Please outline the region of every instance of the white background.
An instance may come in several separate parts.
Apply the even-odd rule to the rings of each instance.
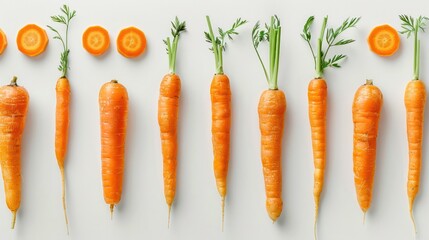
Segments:
[[[403,94],[406,83],[412,76],[413,42],[401,36],[401,49],[392,58],[380,58],[368,50],[366,38],[371,28],[386,22],[397,28],[401,25],[397,14],[428,14],[426,1],[381,1],[365,0],[353,1],[331,0],[319,1],[303,0],[294,2],[275,0],[257,1],[235,0],[199,1],[195,0],[119,1],[67,1],[71,8],[78,11],[70,30],[70,68],[69,77],[72,86],[71,127],[69,149],[66,166],[68,211],[70,223],[70,236],[66,235],[61,202],[60,176],[54,153],[54,133],[55,83],[60,74],[58,69],[60,45],[49,31],[50,41],[46,53],[36,58],[28,58],[17,50],[15,40],[17,31],[26,24],[35,23],[44,26],[51,23],[49,16],[58,13],[63,1],[0,0],[0,26],[8,36],[9,46],[0,59],[0,83],[6,85],[14,74],[30,93],[30,104],[22,151],[22,201],[15,230],[10,230],[11,215],[4,202],[3,184],[0,184],[0,235],[2,239],[74,239],[78,240],[97,239],[313,239],[313,164],[307,108],[307,84],[314,75],[313,64],[308,47],[299,35],[308,16],[315,15],[316,36],[319,32],[322,16],[329,14],[329,25],[338,26],[347,16],[363,16],[357,27],[345,34],[358,40],[350,45],[332,51],[349,55],[342,68],[325,72],[329,88],[328,135],[328,163],[319,221],[319,239],[331,240],[354,239],[412,239],[413,233],[408,211],[406,180],[408,163]],[[288,105],[283,146],[283,215],[274,225],[268,218],[265,207],[265,196],[260,158],[257,107],[260,94],[268,86],[251,44],[251,29],[257,20],[268,21],[271,14],[278,14],[282,22],[282,32],[279,85],[286,93]],[[202,33],[206,29],[205,14],[210,15],[215,26],[229,27],[238,16],[251,21],[240,30],[240,34],[229,46],[224,56],[224,70],[230,76],[233,100],[232,146],[225,217],[225,231],[221,232],[220,198],[216,190],[212,167],[211,122],[209,87],[214,70],[214,60]],[[182,79],[182,95],[180,105],[180,145],[176,199],[172,211],[171,227],[167,230],[167,209],[163,193],[162,164],[157,116],[158,83],[168,70],[168,60],[162,41],[169,34],[170,22],[176,15],[187,22],[189,31],[183,35],[179,44],[177,71]],[[111,222],[108,207],[103,200],[101,180],[98,93],[100,86],[111,79],[117,79],[128,88],[130,100],[129,133],[127,137],[126,166],[123,197]],[[385,95],[379,132],[377,162],[373,200],[364,225],[361,211],[357,204],[352,171],[352,123],[351,106],[354,92],[368,78],[372,78]],[[140,59],[126,59],[117,53],[115,41],[119,30],[133,24],[147,33],[148,51]],[[429,220],[429,177],[428,150],[426,146],[423,156],[421,191],[414,204],[419,239],[429,239],[429,229],[424,226]],[[95,24],[102,25],[110,32],[111,48],[105,56],[97,59],[84,51],[80,37],[87,27]],[[422,34],[421,79],[427,78],[429,37]],[[429,128],[425,129],[424,146],[428,143]]]

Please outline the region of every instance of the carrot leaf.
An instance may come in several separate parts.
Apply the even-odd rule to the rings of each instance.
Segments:
[[[269,89],[275,90],[278,89],[278,71],[279,67],[280,47],[281,28],[279,19],[275,14],[271,19],[270,25],[265,24],[265,29],[260,29],[260,24],[258,21],[255,25],[252,31],[252,40],[255,51],[264,71],[265,76],[269,85]],[[265,41],[269,42],[269,61],[270,67],[268,72],[258,50],[260,43]]]
[[[169,57],[169,66],[170,72],[174,74],[176,71],[176,60],[177,48],[180,35],[181,32],[186,31],[186,23],[185,21],[181,22],[179,20],[177,16],[173,19],[175,20],[171,22],[172,26],[171,31],[171,35],[173,36],[173,40],[172,43],[169,37],[162,41],[166,44],[167,48],[167,53]]]
[[[223,74],[223,57],[222,53],[226,50],[226,44],[227,46],[226,38],[233,41],[233,36],[238,34],[237,29],[241,26],[248,22],[240,18],[239,18],[234,22],[230,29],[226,30],[226,31],[221,28],[218,29],[219,36],[215,36],[212,27],[211,22],[209,16],[206,16],[207,23],[209,28],[209,32],[204,32],[206,42],[213,44],[209,49],[213,52],[215,56],[216,70],[216,74]]]
[[[414,78],[415,80],[419,79],[420,67],[420,41],[418,37],[418,32],[420,31],[424,32],[425,30],[426,25],[429,18],[424,16],[419,16],[418,18],[414,19],[413,17],[405,15],[400,15],[399,17],[401,21],[402,21],[401,26],[403,30],[399,32],[402,34],[406,34],[408,39],[413,33],[414,37],[414,63],[413,67],[414,71]]]
[[[71,11],[69,7],[67,5],[63,5],[63,6],[60,10],[65,15],[59,15],[51,16],[51,19],[53,22],[62,24],[66,26],[65,37],[65,38],[60,34],[58,30],[57,30],[51,26],[47,25],[48,28],[55,33],[55,36],[52,38],[60,41],[62,45],[63,49],[60,56],[60,64],[58,68],[59,71],[62,72],[62,76],[65,77],[67,76],[67,72],[69,68],[68,55],[69,57],[70,50],[68,47],[68,33],[70,21],[76,16],[76,12],[75,10]]]
[[[316,73],[316,77],[319,78],[323,77],[324,68],[325,69],[329,67],[336,68],[340,68],[341,61],[346,58],[346,55],[341,54],[328,58],[328,54],[331,47],[337,46],[341,46],[349,44],[356,41],[353,39],[338,39],[341,34],[347,30],[356,26],[360,19],[360,17],[348,18],[337,28],[327,27],[328,16],[326,16],[323,20],[320,36],[317,40],[317,47],[315,52],[313,47],[311,43],[311,32],[310,28],[314,21],[314,16],[310,16],[304,25],[303,30],[301,36],[307,43],[309,47],[312,54],[315,66]],[[323,50],[323,40],[326,40],[327,47]]]

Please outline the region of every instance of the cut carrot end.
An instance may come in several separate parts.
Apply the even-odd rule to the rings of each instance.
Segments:
[[[2,54],[7,46],[7,38],[4,32],[0,29],[0,55]]]
[[[16,41],[19,51],[28,56],[33,57],[38,55],[44,52],[49,41],[46,31],[37,25],[33,24],[28,24],[19,30]]]
[[[106,52],[110,45],[110,39],[109,34],[107,30],[100,26],[92,26],[87,28],[83,34],[82,39],[82,43],[85,50],[89,53],[95,56],[98,56],[103,54]]]
[[[14,229],[15,227],[16,219],[17,211],[15,210],[16,211],[12,211],[12,216],[13,214],[12,219],[11,229]]]
[[[66,191],[65,178],[65,174],[64,167],[60,166],[61,177],[62,187],[62,199],[63,209],[65,220],[66,227],[67,233],[68,236],[69,234],[68,217],[66,207]]]
[[[111,221],[113,219],[114,205],[115,204],[110,204],[110,211]]]
[[[170,223],[171,209],[171,204],[169,204],[168,207],[168,229],[170,227]]]
[[[387,25],[381,25],[374,28],[370,33],[367,40],[370,50],[380,56],[390,56],[394,54],[398,49],[400,45],[400,38],[398,32],[392,26],[385,24]]]
[[[135,27],[129,27],[121,30],[117,38],[117,49],[119,53],[125,57],[130,58],[134,58],[140,56],[145,51],[146,47],[146,38],[144,33],[139,29]]]
[[[225,210],[224,212],[225,208],[225,196],[222,196],[221,201],[221,205],[222,221],[222,233],[224,230],[224,214]]]

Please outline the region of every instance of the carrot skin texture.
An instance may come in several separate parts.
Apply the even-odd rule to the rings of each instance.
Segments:
[[[160,129],[161,141],[163,160],[164,195],[168,206],[172,205],[175,197],[176,189],[176,180],[177,158],[178,147],[177,136],[177,130],[179,110],[179,102],[181,86],[181,81],[179,76],[175,74],[166,74],[162,80],[160,86],[160,93],[158,103],[158,121]]]
[[[411,80],[406,87],[404,99],[406,109],[407,123],[407,130],[409,154],[409,164],[408,175],[407,190],[409,201],[410,212],[413,207],[414,200],[419,190],[422,158],[422,144],[423,136],[424,118],[424,114],[426,99],[426,90],[424,82],[420,80]]]
[[[13,86],[8,85],[0,87],[0,131],[1,135],[0,140],[0,147],[2,175],[3,176],[6,202],[8,207],[12,212],[15,218],[17,212],[20,206],[21,198],[21,145],[22,135],[24,130],[28,107],[29,101],[29,95],[25,88],[18,86]],[[12,227],[14,227],[14,221]]]
[[[359,88],[355,94],[352,110],[354,126],[353,147],[354,178],[358,202],[363,212],[366,213],[371,204],[372,194],[376,164],[376,146],[377,140],[379,119],[383,103],[383,97],[381,91],[375,86],[371,84],[365,84]]]
[[[313,191],[316,215],[317,216],[319,207],[320,195],[323,189],[326,160],[326,123],[327,101],[327,85],[325,80],[316,78],[310,81],[308,88],[309,118],[311,129],[311,133],[313,154],[314,166],[315,170],[314,175],[314,187]]]
[[[266,199],[266,207],[270,218],[275,222],[281,214],[283,205],[282,196],[282,179],[281,156],[282,140],[284,125],[284,117],[286,110],[286,100],[284,92],[280,90],[265,90],[261,95],[258,107],[260,132],[261,132],[261,158],[263,167],[263,171],[265,183]]]
[[[70,92],[71,94],[70,85],[68,79],[63,77],[58,80],[56,86],[56,120],[55,143],[55,151],[58,164],[60,168],[64,168],[64,162],[66,154],[68,142],[69,122],[70,122],[69,118],[70,114],[69,110],[70,100]]]
[[[105,202],[111,206],[111,211],[113,211],[113,206],[119,203],[121,198],[124,167],[124,163],[125,143],[127,126],[128,112],[128,96],[126,88],[115,80],[110,82],[106,83],[101,87],[99,95],[100,118],[101,134],[101,147],[102,175],[103,189]]]
[[[213,164],[216,181],[217,189],[221,197],[224,199],[227,193],[227,177],[230,154],[230,138],[231,116],[231,94],[229,78],[223,74],[215,74],[212,80],[210,90],[212,109],[212,138],[214,159]]]

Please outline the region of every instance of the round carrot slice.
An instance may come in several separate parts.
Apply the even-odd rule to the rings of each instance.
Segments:
[[[28,56],[33,57],[38,55],[44,52],[49,41],[47,36],[46,31],[37,25],[33,24],[29,24],[20,29],[16,38],[18,48],[22,53]]]
[[[398,49],[400,45],[400,38],[398,32],[392,26],[385,24],[387,25],[381,25],[374,28],[369,35],[367,40],[370,48],[373,52],[381,56],[390,56],[394,54]]]
[[[83,46],[86,50],[89,53],[95,56],[98,56],[104,54],[109,47],[110,45],[110,39],[109,34],[107,30],[100,26],[92,26],[87,28],[83,34],[82,39]]]
[[[7,46],[7,40],[6,36],[2,30],[0,28],[0,55],[2,54]]]
[[[117,48],[118,52],[124,56],[124,57],[131,58],[137,57],[143,53],[145,51],[146,47],[146,39],[145,35],[142,31],[135,27],[129,27],[121,30],[118,36],[117,41]]]

